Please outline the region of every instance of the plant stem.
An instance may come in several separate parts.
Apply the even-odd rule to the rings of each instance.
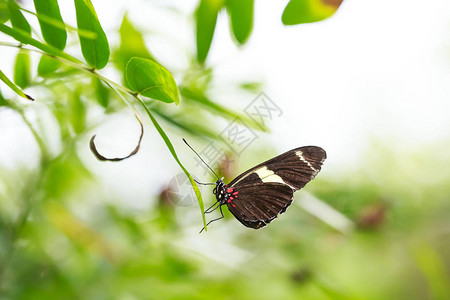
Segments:
[[[97,77],[101,80],[110,85],[115,87],[120,90],[135,97],[137,96],[137,93],[121,85],[102,75],[95,70],[90,67],[76,63],[66,59],[52,55],[37,49],[31,48],[26,47],[21,44],[17,44],[13,43],[0,41],[0,46],[4,46],[18,48],[27,51],[35,52],[44,55],[61,62],[74,68],[88,73],[92,74]]]

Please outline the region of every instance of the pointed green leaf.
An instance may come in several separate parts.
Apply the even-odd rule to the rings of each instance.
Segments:
[[[14,28],[9,27],[3,24],[0,24],[0,31],[10,36],[20,42],[24,44],[29,44],[49,54],[60,57],[73,62],[80,63],[80,61],[73,57],[50,45],[42,43],[34,39],[24,31],[20,29]]]
[[[0,70],[0,80],[1,80],[12,89],[15,93],[24,98],[30,100],[34,101],[34,99],[28,95],[26,94],[16,85]]]
[[[61,66],[61,62],[55,59],[45,55],[42,55],[39,62],[38,67],[38,75],[42,77],[45,77],[51,75]]]
[[[218,14],[224,4],[223,0],[201,0],[196,12],[196,32],[197,54],[197,59],[200,63],[204,63],[207,57],[212,41],[215,29]]]
[[[109,89],[105,86],[101,80],[96,77],[93,77],[93,84],[95,89],[95,93],[97,101],[102,107],[107,108],[109,104]]]
[[[216,131],[214,131],[212,127],[204,127],[204,118],[186,118],[187,113],[184,113],[177,115],[170,114],[170,115],[159,109],[152,109],[152,111],[160,117],[166,122],[171,125],[185,132],[194,136],[205,138],[213,139],[217,139],[219,137],[219,133]]]
[[[128,63],[126,67],[126,81],[130,89],[144,96],[154,99],[169,103],[175,102],[178,106],[180,100],[178,88],[174,79],[169,71],[162,66],[152,60],[141,58],[132,58]]]
[[[0,2],[0,23],[4,23],[10,19],[9,9],[8,6],[7,2]]]
[[[282,16],[282,20],[283,24],[288,25],[294,25],[304,23],[310,23],[320,21],[325,19],[333,15],[339,7],[343,0],[291,0],[286,7],[284,11]]]
[[[233,34],[239,44],[244,44],[247,40],[251,33],[253,25],[253,18],[254,0],[227,0],[227,9],[230,15],[230,21]]]
[[[67,38],[67,34],[64,25],[63,19],[62,19],[57,0],[34,0],[34,3],[39,22],[44,40],[49,44],[61,50],[65,48]]]
[[[183,86],[179,88],[182,96],[190,101],[194,102],[199,105],[201,105],[206,109],[229,120],[233,120],[237,118],[241,120],[246,124],[252,128],[266,132],[270,130],[265,126],[262,128],[257,125],[252,119],[245,115],[232,110],[227,107],[215,102],[210,99],[205,95],[203,90],[188,88]]]
[[[14,81],[17,85],[23,89],[27,87],[30,84],[31,80],[30,60],[30,56],[28,52],[20,51],[17,55],[14,68]]]
[[[15,1],[11,0],[9,0],[8,3],[9,13],[11,21],[12,27],[15,28],[20,29],[27,33],[31,36],[31,29],[30,25],[20,10],[19,6],[17,5]]]
[[[118,69],[125,71],[126,65],[129,60],[133,57],[137,57],[150,59],[156,61],[146,46],[144,39],[142,35],[133,25],[128,19],[127,16],[124,16],[121,26],[119,30],[120,38],[120,45],[119,49],[115,52],[114,57],[114,61]]]
[[[102,69],[107,64],[110,54],[110,50],[107,37],[100,24],[93,6],[90,0],[74,0],[75,4],[78,29],[94,32],[96,37],[92,39],[79,34],[80,43],[83,56],[89,65],[97,69]]]

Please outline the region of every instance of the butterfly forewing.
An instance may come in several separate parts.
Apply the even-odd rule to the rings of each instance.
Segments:
[[[235,178],[228,186],[232,188],[234,193],[238,192],[237,197],[232,198],[227,205],[232,214],[245,226],[257,229],[264,226],[286,210],[293,200],[293,192],[303,187],[317,175],[321,168],[323,162],[326,158],[326,153],[322,148],[314,146],[307,146],[294,149],[275,157],[252,168]]]
[[[259,174],[258,175],[263,182],[269,182],[277,180],[280,182],[280,179],[286,184],[297,190],[304,186],[315,177],[320,170],[323,162],[326,158],[326,153],[322,148],[314,146],[307,146],[294,149],[284,153],[258,165],[248,170],[237,177],[228,185],[230,186],[237,185],[241,180],[253,173]]]

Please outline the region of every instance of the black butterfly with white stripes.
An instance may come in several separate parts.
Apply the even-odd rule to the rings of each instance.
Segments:
[[[244,225],[251,228],[257,229],[265,226],[286,210],[293,200],[293,193],[302,188],[318,174],[326,157],[326,152],[322,148],[315,146],[304,146],[286,152],[262,163],[244,172],[238,176],[228,184],[225,184],[205,162],[199,157],[218,178],[216,183],[196,183],[208,185],[215,185],[213,192],[216,197],[217,202],[207,209],[204,213],[209,213],[219,208],[221,215],[219,218],[209,221],[207,225],[215,221],[223,218],[222,206],[226,205],[231,213]],[[198,155],[187,142],[183,139],[186,144]]]

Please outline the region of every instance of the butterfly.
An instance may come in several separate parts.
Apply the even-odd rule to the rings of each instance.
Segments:
[[[326,157],[326,152],[322,148],[315,146],[306,146],[293,149],[257,165],[239,175],[228,184],[224,183],[223,178],[220,180],[216,173],[209,167],[192,147],[183,139],[186,144],[196,153],[201,160],[216,176],[218,180],[214,183],[207,183],[195,182],[205,185],[215,185],[213,192],[216,198],[216,202],[204,212],[209,214],[217,209],[221,212],[221,217],[209,221],[207,225],[224,217],[222,210],[222,206],[226,205],[228,209],[234,216],[239,221],[247,227],[257,229],[264,227],[277,217],[280,214],[284,213],[294,199],[294,192],[302,188],[318,174]]]

